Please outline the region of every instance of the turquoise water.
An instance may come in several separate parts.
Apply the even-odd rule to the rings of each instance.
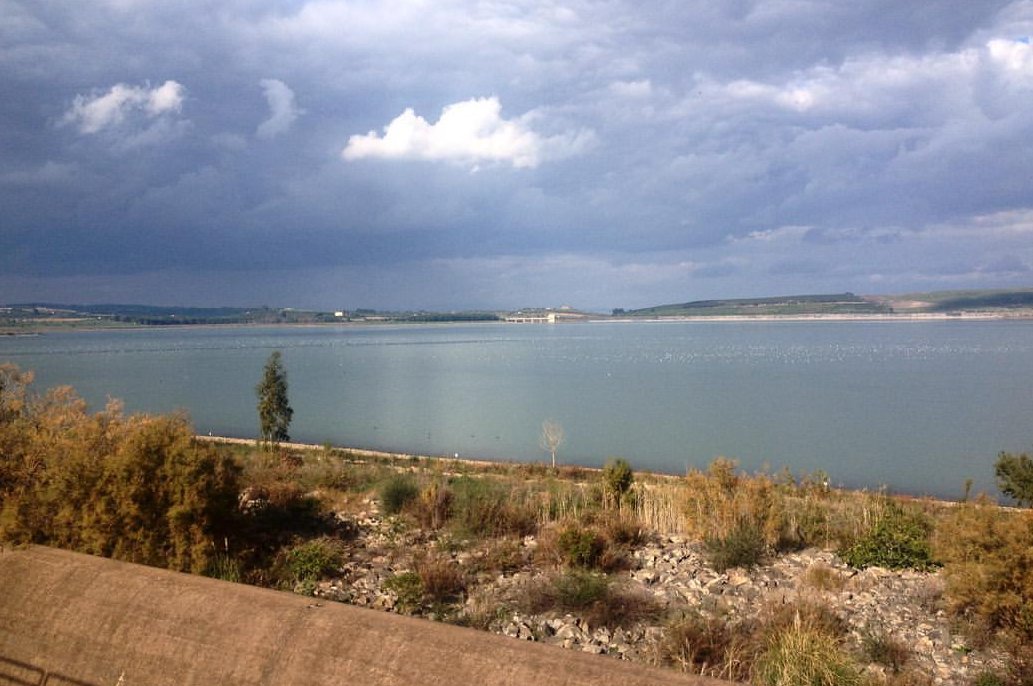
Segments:
[[[567,436],[557,455],[560,462],[599,465],[609,456],[625,456],[634,466],[681,474],[720,455],[736,458],[746,469],[826,470],[834,483],[945,496],[960,494],[968,477],[981,489],[993,490],[992,464],[999,450],[1025,451],[1033,447],[1033,321],[938,322],[742,322],[588,323],[550,326],[493,324],[301,328],[209,328],[51,333],[38,337],[0,338],[0,359],[36,371],[39,387],[70,383],[97,409],[108,396],[122,398],[130,411],[189,410],[198,432],[250,437],[257,435],[254,387],[271,350],[283,350],[295,415],[291,431],[294,440],[413,452],[520,461],[547,460],[538,440],[543,419],[560,421]]]

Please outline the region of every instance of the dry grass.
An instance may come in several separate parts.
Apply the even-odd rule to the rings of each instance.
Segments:
[[[839,592],[845,587],[847,580],[846,576],[841,572],[822,562],[814,562],[804,573],[802,579],[805,586],[821,591]]]
[[[560,614],[572,613],[584,619],[590,626],[625,627],[638,622],[657,620],[662,611],[656,601],[648,594],[628,588],[605,575],[578,570],[572,570],[567,572],[533,579],[524,584],[516,601],[517,606],[525,612],[537,614],[553,612]]]

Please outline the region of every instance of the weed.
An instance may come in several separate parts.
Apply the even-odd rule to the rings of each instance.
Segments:
[[[748,568],[756,565],[763,559],[766,549],[763,533],[754,523],[743,518],[733,529],[723,536],[706,537],[705,542],[705,549],[712,565],[716,571],[721,572],[733,567],[741,567]]]
[[[766,686],[858,686],[862,683],[862,677],[837,640],[823,631],[813,628],[797,618],[792,625],[780,628],[770,633],[754,667],[754,676],[757,683]]]
[[[438,603],[452,602],[460,598],[466,587],[466,581],[462,569],[448,557],[441,555],[430,554],[416,557],[413,564],[414,570],[418,576],[421,583],[423,598]]]
[[[343,560],[343,553],[340,543],[332,538],[320,537],[300,544],[288,550],[285,556],[285,566],[292,582],[315,581],[339,568]]]
[[[928,517],[919,511],[889,502],[881,518],[869,532],[843,553],[842,558],[851,566],[862,569],[873,566],[900,569],[930,570],[938,565],[933,558],[930,543],[932,524]]]
[[[397,598],[397,606],[401,612],[412,612],[421,605],[424,594],[423,582],[419,574],[414,571],[406,571],[397,574],[385,580],[383,584],[384,589],[394,592]]]
[[[224,553],[216,553],[209,561],[208,567],[205,571],[205,575],[214,578],[226,581],[238,583],[242,581],[243,576],[240,561],[231,555]]]
[[[419,490],[414,478],[408,475],[399,474],[391,477],[382,485],[379,495],[383,512],[388,515],[398,514],[410,503],[416,499],[419,494]]]
[[[840,591],[845,587],[846,580],[842,573],[826,564],[822,562],[815,562],[804,572],[803,579],[804,584],[821,591]]]
[[[572,613],[581,617],[592,626],[627,626],[633,623],[647,620],[655,620],[659,615],[660,609],[653,597],[621,587],[606,576],[581,570],[571,570],[566,573],[532,581],[525,585],[523,595],[517,603],[528,612],[540,613],[552,610],[562,613]]]
[[[556,545],[564,564],[573,567],[589,569],[598,567],[606,546],[605,540],[595,531],[572,524],[563,529],[558,536]]]
[[[903,641],[891,635],[881,628],[868,627],[862,632],[861,641],[862,649],[865,656],[871,662],[887,667],[895,674],[899,674],[904,664],[910,659],[911,651]]]
[[[739,627],[734,629],[723,620],[692,612],[679,617],[665,625],[659,647],[659,663],[677,666],[683,672],[733,681],[746,681],[749,676],[749,667],[753,660],[754,645],[747,634]]]

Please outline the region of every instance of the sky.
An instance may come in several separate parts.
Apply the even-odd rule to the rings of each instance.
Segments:
[[[0,302],[120,303],[438,310],[566,305],[596,311],[716,298],[852,291],[867,294],[1033,285],[1033,0],[684,0],[664,1],[246,0],[0,0]]]

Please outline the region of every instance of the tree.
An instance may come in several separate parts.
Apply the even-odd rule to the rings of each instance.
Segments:
[[[1000,490],[1006,495],[1016,500],[1020,507],[1025,505],[1033,506],[1033,460],[1026,454],[1016,455],[1001,451],[995,464],[995,472]]]
[[[262,440],[268,444],[273,445],[290,440],[288,430],[293,414],[287,395],[287,375],[282,363],[282,355],[280,351],[274,351],[266,361],[262,381],[255,387],[258,398],[258,410]]]
[[[552,460],[552,467],[555,468],[556,464],[556,453],[558,448],[562,443],[564,439],[564,431],[562,425],[558,422],[554,420],[545,420],[542,425],[542,431],[540,439],[540,444],[543,450],[550,452]]]

